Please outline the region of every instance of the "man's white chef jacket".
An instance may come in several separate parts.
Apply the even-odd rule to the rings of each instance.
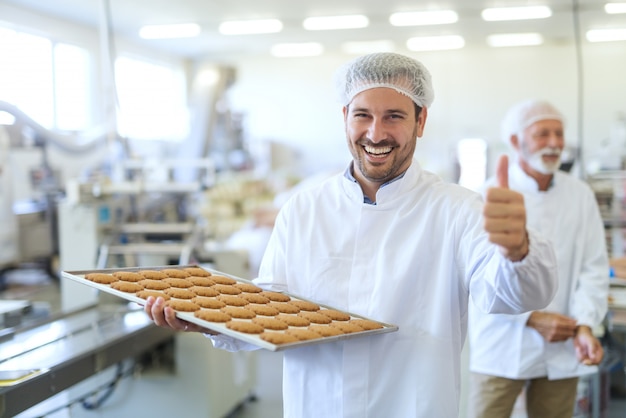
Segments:
[[[481,196],[423,170],[415,159],[403,177],[378,190],[375,205],[365,204],[363,193],[359,185],[340,174],[311,189],[295,195],[281,210],[255,283],[263,287],[286,291],[310,300],[398,326],[398,331],[284,350],[283,397],[285,418],[412,418],[457,418],[460,388],[460,355],[466,334],[469,294],[487,311],[517,313],[546,306],[556,290],[555,265],[551,244],[531,232],[529,254],[522,262],[508,262],[488,240],[483,228]],[[217,347],[233,350],[243,348],[237,341],[221,336],[213,339]]]
[[[603,223],[593,191],[586,183],[564,172],[555,173],[552,185],[547,191],[539,191],[536,181],[524,173],[518,164],[514,163],[509,168],[509,187],[524,194],[528,226],[553,242],[558,264],[558,290],[554,300],[543,310],[562,314],[575,318],[578,324],[594,327],[601,323],[607,311],[609,280],[609,269]],[[568,378],[594,372],[597,368],[580,364],[576,357],[572,338],[563,342],[547,343],[536,330],[526,326],[530,313],[519,315],[486,315],[470,306],[469,338],[470,344],[470,370],[479,373],[517,379],[523,379],[546,376],[552,379]]]

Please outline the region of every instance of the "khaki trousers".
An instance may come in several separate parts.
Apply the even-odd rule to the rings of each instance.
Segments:
[[[545,378],[537,378],[525,380],[518,380],[486,375],[475,373],[470,373],[470,383],[468,399],[468,413],[467,418],[509,418],[511,414],[517,398],[524,388],[526,389],[526,410],[528,418],[572,418],[576,399],[578,377],[555,380],[549,380]]]

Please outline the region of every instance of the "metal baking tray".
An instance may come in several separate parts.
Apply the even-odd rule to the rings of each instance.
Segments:
[[[329,306],[292,294],[283,292],[293,299],[298,300],[313,302],[323,308],[339,310],[348,314],[354,319],[365,319],[376,322],[382,326],[382,328],[371,330],[367,330],[334,336],[322,337],[315,339],[282,344],[274,344],[261,339],[258,334],[249,334],[232,330],[226,327],[224,323],[209,322],[196,317],[193,312],[186,312],[176,311],[176,317],[187,321],[271,351],[279,351],[292,348],[366,336],[397,331],[399,327]],[[111,273],[124,271],[135,272],[143,270],[182,269],[190,267],[201,268],[213,274],[229,277],[241,283],[252,283],[251,281],[216,270],[193,264],[188,265],[164,266],[146,266],[127,268],[115,268],[74,271],[62,271],[62,277],[78,282],[138,304],[145,305],[145,300],[132,293],[128,293],[116,290],[107,285],[93,282],[84,278],[89,273]],[[236,319],[240,321],[248,321],[244,319]]]

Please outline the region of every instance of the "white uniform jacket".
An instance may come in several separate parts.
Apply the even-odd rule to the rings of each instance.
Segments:
[[[509,171],[509,187],[524,194],[528,225],[553,242],[557,258],[559,283],[557,295],[544,311],[556,312],[575,318],[579,324],[594,327],[601,323],[607,311],[609,280],[609,270],[604,229],[594,193],[586,183],[564,172],[557,172],[550,188],[546,192],[539,191],[536,181],[524,173],[518,164],[511,164]],[[537,331],[525,325],[531,313],[519,315],[486,315],[470,306],[469,338],[470,342],[470,370],[479,373],[517,379],[544,377],[555,379],[578,376],[595,371],[596,367],[584,366],[577,361],[572,338],[564,342],[547,343]]]
[[[469,293],[485,311],[515,313],[545,307],[556,292],[555,261],[551,244],[531,233],[529,254],[522,262],[514,263],[505,259],[497,247],[489,243],[483,228],[481,195],[424,172],[415,159],[403,177],[381,188],[376,197],[377,205],[365,204],[361,187],[341,174],[333,177],[316,187],[295,195],[280,212],[256,282],[263,287],[281,290],[327,305],[399,326],[399,331],[284,350],[283,388],[284,416],[288,418],[366,418],[457,417],[460,388],[460,354],[466,336]],[[236,344],[213,339],[216,346],[228,349],[238,349]]]

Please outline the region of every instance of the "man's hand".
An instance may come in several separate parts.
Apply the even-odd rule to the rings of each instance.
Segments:
[[[490,241],[500,246],[502,252],[510,261],[520,261],[526,256],[529,250],[529,243],[526,228],[526,211],[524,205],[523,195],[508,188],[508,157],[504,155],[499,158],[497,169],[497,187],[488,188],[485,197],[485,203],[483,211],[485,229],[488,233]]]
[[[164,299],[160,297],[156,298],[149,296],[144,306],[144,310],[148,316],[157,326],[177,331],[198,332],[215,335],[219,333],[190,322],[179,319],[176,315],[175,311],[170,307],[165,305]]]
[[[596,365],[601,362],[604,354],[603,348],[600,342],[593,334],[591,330],[588,326],[581,326],[583,325],[577,327],[575,335],[574,342],[577,357],[580,362],[586,365]]]
[[[576,324],[576,320],[567,316],[557,313],[533,311],[530,316],[527,322],[527,326],[531,327],[538,331],[541,336],[548,342],[554,342],[563,341],[575,337],[577,329]]]

